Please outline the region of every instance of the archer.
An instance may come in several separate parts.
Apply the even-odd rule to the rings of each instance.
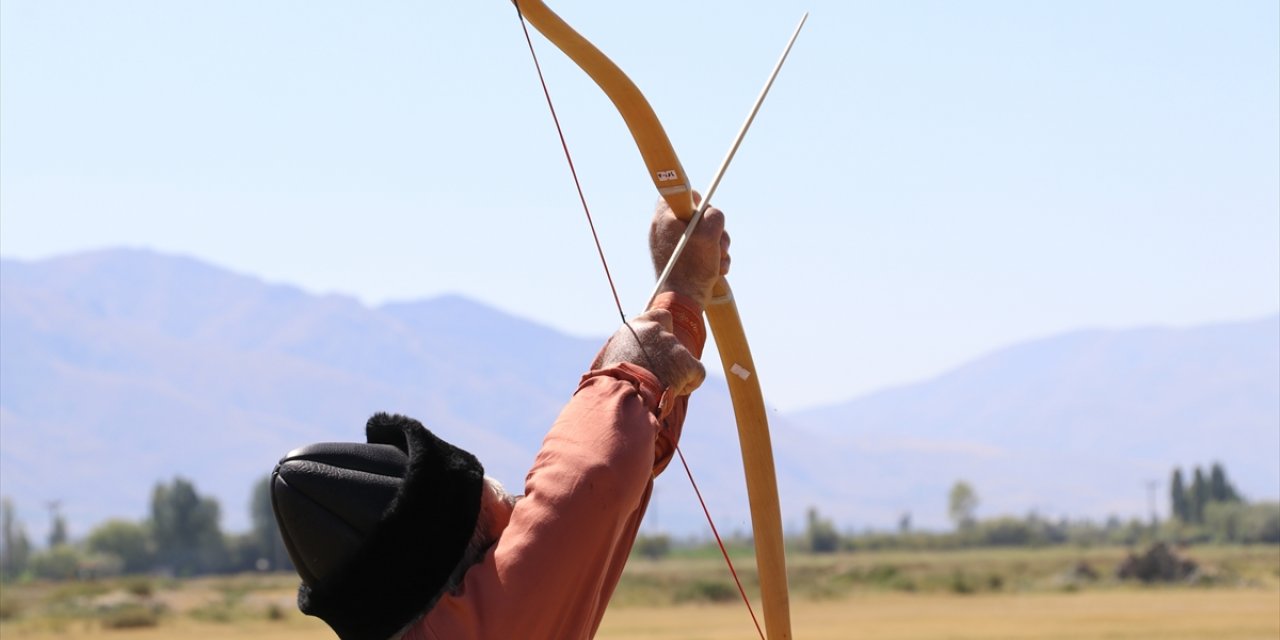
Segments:
[[[487,477],[475,456],[440,439],[410,417],[379,413],[366,426],[367,443],[322,443],[291,451],[273,472],[271,500],[289,553],[302,579],[297,600],[302,612],[322,618],[343,640],[510,639],[587,639],[595,634],[621,574],[651,496],[654,478],[668,466],[680,436],[689,396],[706,377],[699,359],[707,336],[702,316],[716,282],[729,271],[729,240],[721,211],[709,207],[649,310],[618,330],[604,345],[545,438],[519,496],[509,495],[497,481]],[[686,225],[661,201],[650,228],[650,249],[656,271],[665,267]]]

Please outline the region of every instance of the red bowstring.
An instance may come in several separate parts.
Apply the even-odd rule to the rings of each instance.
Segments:
[[[573,161],[559,120],[526,24],[520,11],[518,3],[515,3],[522,28],[552,117],[576,188],[611,291],[618,311],[624,325],[630,328],[618,294],[599,238]],[[641,344],[637,335],[636,337],[637,344]]]
[[[624,325],[630,330],[643,351],[643,346],[634,330],[627,321],[614,283],[577,172],[552,100],[526,23],[521,15],[518,3],[514,3],[516,7],[522,28],[552,117],[587,220],[618,311]],[[765,637],[745,590],[716,527],[690,469],[682,452],[677,445],[676,451],[684,468],[721,552],[727,564],[739,592],[750,614],[761,640]]]
[[[708,509],[683,454],[677,444],[675,448],[706,517],[721,552],[730,570],[736,585],[747,607],[761,640],[765,637],[753,609],[722,540],[719,535]]]

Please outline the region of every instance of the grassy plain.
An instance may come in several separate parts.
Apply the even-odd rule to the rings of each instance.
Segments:
[[[1035,640],[1206,639],[1243,640],[1280,638],[1280,591],[1270,590],[1173,590],[1066,593],[1000,594],[965,596],[939,594],[877,594],[836,601],[797,601],[792,607],[794,637],[803,640],[849,640],[1004,639]],[[610,640],[669,639],[729,640],[756,637],[750,620],[741,606],[720,605],[667,608],[627,607],[611,609],[597,638]]]
[[[883,552],[820,556],[791,556],[793,634],[802,640],[847,639],[997,639],[1280,638],[1280,547],[1199,547],[1188,554],[1202,565],[1200,577],[1191,584],[1152,587],[1120,582],[1109,576],[1126,552],[1122,549],[1081,550],[1065,548],[924,553]],[[293,606],[294,577],[284,575],[257,575],[173,581],[129,579],[88,583],[6,585],[0,591],[3,602],[2,640],[74,640],[82,637],[127,640],[250,638],[260,640],[297,640],[334,637],[323,624],[300,615]],[[748,615],[714,558],[686,557],[631,563],[597,637],[610,640],[751,638],[755,634]],[[745,557],[738,562],[750,592],[755,578]]]

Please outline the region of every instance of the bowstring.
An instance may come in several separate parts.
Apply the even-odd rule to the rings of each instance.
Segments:
[[[631,333],[652,371],[653,362],[632,325],[627,320],[600,240],[560,122],[525,20],[518,2],[513,1],[529,50],[573,180],[618,313],[623,324]],[[749,612],[761,640],[765,637],[750,601],[711,516],[708,508],[682,452],[677,445],[676,450],[717,543],[726,562],[739,592]]]
[[[516,7],[517,13],[551,115],[585,216],[613,298],[622,323],[630,329],[638,344],[643,349],[638,336],[627,320],[608,264],[573,160],[564,133],[551,97],[526,23],[520,10],[518,3],[513,3]],[[653,364],[646,353],[646,360]]]
[[[675,449],[685,470],[712,531],[718,546],[727,564],[738,590],[748,609],[749,613],[761,640],[765,640],[765,635],[758,620],[724,544],[720,536],[687,462],[681,449],[676,444]]]

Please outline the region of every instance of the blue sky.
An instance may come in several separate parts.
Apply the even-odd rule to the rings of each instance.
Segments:
[[[1280,10],[1274,1],[1196,2],[693,2],[608,3],[561,0],[550,5],[612,57],[646,92],[697,187],[708,180],[801,12],[813,15],[715,201],[728,214],[734,242],[734,287],[768,398],[783,409],[802,408],[929,376],[1007,343],[1078,328],[1197,323],[1257,317],[1280,310]],[[508,2],[121,2],[0,0],[0,255],[31,259],[102,247],[131,246],[189,255],[272,281],[379,302],[459,293],[575,334],[607,335],[618,322],[512,8]],[[602,93],[545,41],[535,40],[627,311],[636,314],[651,284],[644,239],[655,194],[624,126]]]

